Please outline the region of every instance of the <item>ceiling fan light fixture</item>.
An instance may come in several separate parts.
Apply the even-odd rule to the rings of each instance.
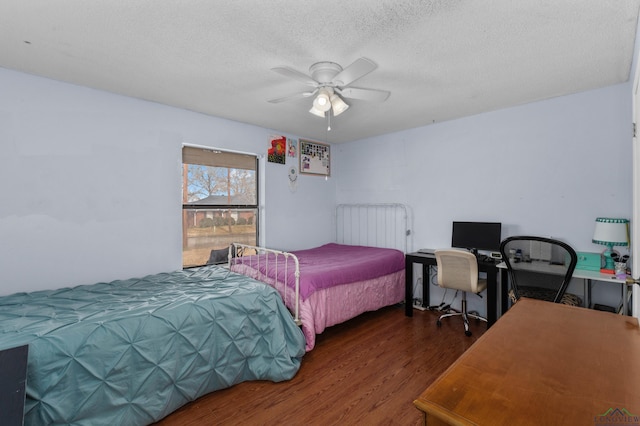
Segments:
[[[317,101],[318,105],[323,107],[327,105],[329,101],[327,100],[327,96],[323,94],[322,94],[317,97]]]
[[[315,107],[315,101],[314,104],[310,110],[308,111],[311,113],[319,117],[325,118],[325,112]]]
[[[311,91],[299,92],[293,95],[269,100],[270,103],[278,103],[290,100],[312,97],[312,107],[309,112],[319,117],[330,119],[331,115],[338,116],[350,107],[346,100],[352,99],[381,102],[389,97],[390,92],[377,89],[351,87],[352,83],[375,70],[377,66],[374,62],[362,56],[344,69],[338,64],[331,62],[317,62],[309,68],[310,76],[289,67],[277,67],[271,69],[282,75],[293,79],[313,88]]]
[[[318,94],[314,100],[313,107],[321,111],[325,112],[331,109],[331,104],[330,97],[332,93],[328,90],[324,88],[320,89]]]
[[[349,105],[342,100],[338,95],[334,94],[330,96],[330,99],[333,111],[333,116],[337,116],[345,111],[349,108]]]

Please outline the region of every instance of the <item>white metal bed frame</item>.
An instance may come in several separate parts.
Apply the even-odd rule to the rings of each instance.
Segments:
[[[336,235],[336,244],[359,245],[396,249],[406,253],[411,250],[412,233],[409,225],[410,217],[408,208],[405,204],[389,203],[376,203],[372,204],[338,204],[335,213]],[[229,269],[234,263],[234,259],[239,257],[252,256],[243,260],[248,266],[259,270],[263,261],[268,271],[269,262],[276,262],[277,269],[279,259],[284,258],[284,270],[285,283],[280,283],[277,279],[265,278],[265,282],[278,290],[286,304],[292,300],[294,321],[301,326],[299,311],[299,289],[300,277],[299,260],[293,253],[240,243],[233,243],[229,248]],[[289,268],[294,268],[295,281],[292,286],[287,282]],[[279,275],[276,269],[276,277]]]
[[[336,208],[336,242],[340,244],[369,246],[396,249],[406,253],[411,249],[412,233],[409,222],[410,218],[408,207],[404,204],[392,203],[374,203],[372,204],[339,204]]]
[[[301,321],[299,317],[299,287],[300,277],[299,262],[297,256],[291,253],[272,249],[239,243],[232,243],[229,249],[229,270],[234,263],[234,259],[239,258],[244,258],[243,263],[254,269],[259,270],[263,261],[268,272],[270,262],[275,262],[276,268],[275,276],[279,276],[278,266],[280,258],[284,258],[284,283],[280,283],[275,277],[272,281],[267,277],[267,283],[278,290],[286,304],[292,298],[294,306],[292,314],[297,325],[301,325]],[[294,268],[295,283],[291,287],[288,282],[288,273],[290,267]],[[249,256],[247,260],[246,256]]]

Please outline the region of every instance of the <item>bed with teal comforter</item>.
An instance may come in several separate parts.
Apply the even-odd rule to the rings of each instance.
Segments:
[[[267,285],[217,266],[210,266],[197,269],[158,274],[141,278],[0,297],[0,349],[29,344],[25,424],[143,425],[159,420],[183,405],[207,393],[249,380],[283,381],[292,378],[299,369],[305,346],[304,338],[276,291]]]

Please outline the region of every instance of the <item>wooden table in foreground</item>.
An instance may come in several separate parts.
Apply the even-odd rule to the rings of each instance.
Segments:
[[[582,425],[640,424],[640,329],[637,318],[523,298],[515,305],[469,349],[414,401],[415,406],[425,413],[425,424],[480,425]]]

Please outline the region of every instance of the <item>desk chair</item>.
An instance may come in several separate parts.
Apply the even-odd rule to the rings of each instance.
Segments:
[[[511,299],[514,304],[522,297],[526,297],[574,306],[579,306],[583,303],[578,296],[566,292],[577,262],[577,255],[573,248],[564,242],[549,238],[533,236],[513,236],[501,241],[500,252],[508,270],[511,286],[509,293]]]
[[[209,259],[205,265],[217,265],[224,264],[228,263],[229,247],[219,249],[215,249],[211,250]]]
[[[436,325],[441,326],[442,319],[453,316],[461,316],[464,322],[465,334],[470,337],[472,333],[469,329],[469,317],[486,322],[487,319],[471,313],[467,312],[466,292],[472,292],[477,294],[486,289],[487,284],[486,280],[479,280],[477,259],[473,253],[467,251],[451,249],[434,250],[437,264],[437,281],[439,286],[443,288],[448,288],[462,291],[462,301],[461,312],[449,313],[440,316]]]

